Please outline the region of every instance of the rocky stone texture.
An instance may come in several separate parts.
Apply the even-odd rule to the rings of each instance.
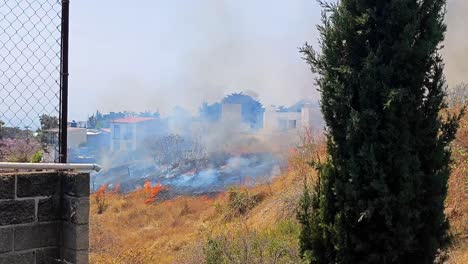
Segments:
[[[32,198],[27,200],[6,200],[0,202],[0,226],[4,225],[19,224],[29,223],[35,221],[35,202]]]
[[[55,172],[35,172],[30,173],[4,174],[0,175],[0,264],[23,264],[88,263],[88,248],[89,232],[88,228],[89,214],[89,174],[85,173]]]

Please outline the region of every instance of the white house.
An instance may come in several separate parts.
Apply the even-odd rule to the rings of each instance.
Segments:
[[[59,158],[58,148],[59,136],[59,128],[54,128],[45,131],[45,136],[46,142],[45,152],[43,158],[43,162],[56,162]],[[68,149],[76,149],[87,144],[87,133],[86,128],[71,127],[67,127],[67,145]]]
[[[86,145],[87,141],[87,132],[86,128],[71,127],[67,127],[67,147],[70,148],[77,148],[81,146]],[[55,129],[50,129],[45,131],[47,134],[48,140],[47,138],[48,143],[54,145],[58,144],[59,133],[59,129],[57,128],[53,128]]]
[[[110,125],[111,134],[110,139],[110,147],[111,151],[136,151],[139,147],[139,143],[143,140],[155,129],[154,124],[155,118],[147,117],[127,117],[113,120]]]
[[[275,107],[270,107],[265,110],[263,117],[263,128],[265,132],[287,132],[291,130],[295,130],[301,128],[309,128],[313,127],[314,123],[315,114],[316,110],[312,107],[304,105],[299,112],[291,112],[281,111]]]
[[[221,122],[225,124],[235,124],[235,125],[240,127],[240,126],[242,122],[242,118],[241,114],[242,106],[241,104],[232,104],[224,103],[222,104],[221,113]]]

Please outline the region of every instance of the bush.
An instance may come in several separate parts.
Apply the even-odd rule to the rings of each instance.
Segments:
[[[38,150],[33,156],[31,159],[31,162],[34,163],[40,163],[42,161],[43,155],[43,150]]]
[[[0,156],[4,161],[13,162],[30,162],[38,152],[41,146],[35,139],[31,138],[23,139],[24,138],[16,139],[7,138],[7,139],[0,140]]]
[[[227,211],[226,218],[229,219],[241,216],[244,216],[259,203],[264,199],[266,195],[264,193],[260,193],[254,194],[246,188],[242,187],[232,187],[227,190],[228,196]]]
[[[214,239],[210,238],[206,243],[205,247],[204,248],[204,253],[206,257],[205,262],[207,264],[217,264],[226,263],[224,259],[223,252],[223,248],[222,248],[225,241],[221,242],[221,238]]]
[[[249,230],[245,225],[240,225],[233,230],[226,230],[220,234],[209,237],[206,241],[203,250],[205,256],[204,263],[209,264],[238,263],[250,263],[254,264],[259,263],[301,263],[297,239],[299,231],[299,225],[295,222],[289,220],[285,221],[281,221],[270,229],[258,231],[256,230]]]

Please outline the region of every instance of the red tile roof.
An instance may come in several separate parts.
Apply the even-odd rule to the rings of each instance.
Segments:
[[[149,117],[125,117],[127,118],[122,118],[113,120],[112,122],[115,123],[138,123],[153,120],[155,120],[155,118]]]

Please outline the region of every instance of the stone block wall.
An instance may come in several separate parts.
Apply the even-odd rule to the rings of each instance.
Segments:
[[[18,173],[0,174],[0,264],[13,264],[17,263],[24,264],[77,263],[77,264],[88,263],[88,241],[89,231],[88,227],[89,211],[89,173],[57,172],[29,172],[27,173]]]

